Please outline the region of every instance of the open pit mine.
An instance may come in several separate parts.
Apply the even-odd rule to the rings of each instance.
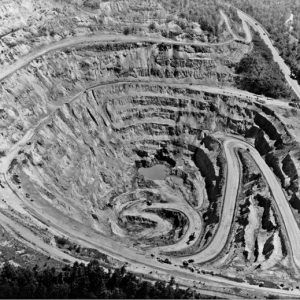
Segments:
[[[7,261],[21,266],[33,263],[69,264],[76,261],[86,263],[95,258],[107,269],[125,266],[127,270],[149,281],[169,281],[172,276],[181,288],[191,288],[208,296],[253,298],[274,296],[300,298],[300,195],[299,191],[300,149],[297,122],[299,109],[292,107],[283,99],[272,99],[239,89],[235,85],[235,65],[253,49],[252,34],[262,34],[259,23],[254,23],[240,12],[243,35],[235,35],[224,10],[219,17],[223,18],[222,41],[208,42],[179,36],[167,37],[147,31],[147,22],[141,25],[144,34],[119,31],[130,21],[130,12],[144,14],[143,8],[149,2],[148,17],[164,10],[158,1],[100,1],[97,9],[85,8],[82,1],[69,1],[67,6],[61,1],[4,1],[0,10],[2,18],[0,88],[0,239],[1,262]],[[66,18],[65,23],[55,24],[66,28],[50,35],[39,27],[39,16],[50,21]],[[96,28],[100,13],[104,16],[101,24],[105,29]]]

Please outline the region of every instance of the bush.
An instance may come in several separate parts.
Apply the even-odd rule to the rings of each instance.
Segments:
[[[93,9],[99,9],[100,7],[100,0],[88,0],[84,1],[83,5],[88,8]]]
[[[156,25],[153,21],[149,26],[149,30],[151,31],[155,31],[156,29]]]
[[[136,34],[138,30],[139,29],[135,26],[132,26],[128,27],[128,26],[123,29],[123,34],[127,35],[132,34]]]

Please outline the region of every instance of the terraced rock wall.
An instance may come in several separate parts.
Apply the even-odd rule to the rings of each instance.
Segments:
[[[236,43],[209,47],[149,42],[126,42],[82,45],[42,56],[4,81],[1,93],[1,119],[1,153],[10,157],[11,149],[16,149],[6,177],[7,181],[36,217],[41,218],[47,213],[47,220],[54,223],[58,216],[73,228],[84,226],[97,234],[122,243],[130,248],[149,249],[157,253],[179,257],[194,254],[208,246],[216,234],[222,215],[226,174],[226,162],[220,138],[225,134],[232,134],[244,137],[257,148],[282,181],[291,197],[295,197],[298,188],[293,159],[288,153],[296,144],[283,123],[270,109],[231,87],[234,75],[232,66],[248,48]],[[140,168],[150,168],[157,165],[162,166],[166,173],[158,175],[164,179],[150,179],[141,174]],[[271,257],[273,240],[259,244],[265,260]],[[245,250],[246,260],[252,265],[255,260],[255,243]],[[278,245],[279,237],[278,230],[273,237]],[[240,235],[246,235],[246,228],[241,228]]]

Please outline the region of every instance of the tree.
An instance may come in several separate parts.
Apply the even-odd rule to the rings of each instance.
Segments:
[[[194,297],[193,293],[178,288],[174,289],[173,286],[175,282],[173,278],[167,286],[164,282],[157,282],[153,285],[152,283],[141,280],[131,273],[128,273],[125,268],[117,269],[114,271],[104,272],[98,261],[93,260],[88,265],[80,264],[76,262],[71,266],[65,266],[61,269],[50,268],[40,269],[36,266],[31,269],[27,268],[15,267],[9,264],[5,264],[0,272],[0,298],[26,298],[30,299],[41,298],[88,298],[86,299],[101,298],[105,299],[112,298],[177,298],[189,298]]]
[[[236,68],[236,73],[239,75],[236,80],[237,86],[242,89],[244,89],[257,94],[262,94],[266,96],[275,98],[286,97],[290,97],[291,93],[286,84],[285,79],[277,63],[273,61],[271,52],[267,46],[263,42],[258,35],[255,35],[253,39],[254,48],[251,53],[245,56],[239,63]]]

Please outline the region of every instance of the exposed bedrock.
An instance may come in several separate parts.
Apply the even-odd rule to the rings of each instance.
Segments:
[[[227,65],[229,60],[233,62],[237,59],[232,53],[236,50],[241,51],[240,56],[247,50],[247,46],[243,51],[240,45],[229,45],[211,47],[205,46],[182,46],[147,43],[114,43],[105,45],[98,44],[82,45],[54,53],[50,53],[35,60],[3,83],[3,88],[0,93],[3,115],[7,125],[2,141],[1,149],[6,149],[10,145],[18,141],[27,130],[50,112],[57,105],[71,100],[72,96],[97,82],[121,77],[126,78],[148,77],[159,79],[187,79],[187,82],[194,79],[214,84],[222,80],[222,83],[230,83],[233,71]],[[223,61],[224,54],[228,54],[228,62]]]
[[[259,113],[258,112],[255,116],[254,122],[263,130],[264,130],[271,140],[277,141],[278,140],[282,137],[281,136],[276,127],[272,122],[270,119],[270,115],[269,118],[268,118]]]
[[[254,123],[258,108],[250,102],[237,98],[191,88],[187,86],[181,87],[177,84],[123,82],[93,88],[71,102],[62,105],[38,126],[30,142],[19,152],[10,169],[11,179],[16,187],[21,186],[20,192],[35,210],[52,206],[55,211],[60,211],[77,221],[87,224],[96,231],[127,239],[129,233],[128,228],[133,232],[137,226],[130,225],[136,222],[136,214],[141,214],[142,219],[139,229],[149,239],[162,223],[162,219],[154,219],[143,210],[127,216],[120,224],[116,212],[118,201],[129,203],[139,199],[139,189],[155,189],[162,197],[153,201],[149,195],[144,195],[144,201],[150,205],[154,203],[166,203],[174,208],[181,203],[198,210],[199,217],[203,220],[202,229],[195,238],[195,243],[187,246],[191,252],[206,245],[213,237],[221,216],[223,191],[225,179],[224,168],[226,164],[219,141],[212,137],[208,132],[219,131],[245,135],[256,126],[256,139],[261,147],[260,136],[267,136],[259,125]],[[168,173],[164,177],[166,181],[146,179],[138,172],[139,168],[149,168],[158,164],[166,165]],[[170,223],[161,225],[159,234],[163,236],[174,229],[174,224]],[[270,153],[266,151],[266,159]],[[267,138],[264,144],[268,145]],[[168,237],[174,238],[174,234]]]
[[[0,92],[1,110],[6,127],[1,128],[1,151],[7,155],[12,146],[21,144],[11,162],[7,178],[18,194],[32,210],[54,222],[58,215],[89,227],[96,232],[131,246],[149,247],[167,247],[164,253],[179,255],[191,254],[208,245],[214,237],[221,218],[226,175],[226,163],[221,142],[213,136],[214,132],[239,135],[249,138],[282,181],[283,185],[297,197],[298,187],[297,171],[293,166],[293,157],[287,153],[294,146],[293,141],[282,122],[267,108],[235,93],[226,93],[220,89],[211,87],[208,83],[231,85],[236,51],[241,55],[248,47],[234,44],[212,47],[179,46],[149,43],[116,43],[104,45],[83,45],[40,57],[5,81]],[[228,58],[225,62],[224,53]]]
[[[264,156],[267,163],[272,169],[280,181],[282,186],[286,189],[292,207],[298,211],[296,203],[299,201],[299,177],[297,167],[297,160],[299,156],[299,145],[293,139],[282,122],[280,120],[270,108],[263,107],[261,112],[256,114],[254,119],[256,126],[250,130],[246,136],[251,137],[255,137],[255,146],[262,156]]]
[[[241,270],[248,276],[260,277],[268,269],[276,270],[282,268],[281,262],[287,255],[285,228],[281,225],[278,208],[276,207],[274,199],[269,190],[266,179],[262,175],[259,168],[247,150],[239,149],[238,153],[242,169],[241,188],[237,199],[237,203],[235,213],[235,221],[232,230],[231,242],[229,243],[226,254],[231,251],[234,252],[234,256],[225,255],[221,263],[215,262],[221,265],[226,269],[236,265],[240,266]]]

